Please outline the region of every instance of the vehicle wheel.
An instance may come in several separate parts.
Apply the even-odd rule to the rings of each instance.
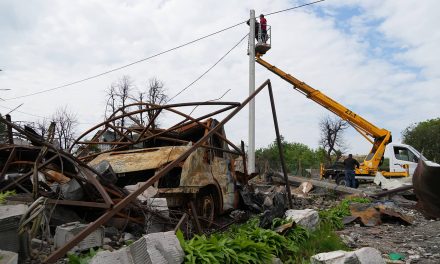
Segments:
[[[336,178],[336,184],[339,185],[346,186],[345,175],[341,174],[339,174]]]
[[[213,222],[215,217],[215,210],[216,210],[215,206],[215,202],[212,194],[203,193],[199,195],[196,197],[197,211],[198,216],[205,219],[209,221],[209,222],[201,220],[209,227],[213,224],[210,222]]]

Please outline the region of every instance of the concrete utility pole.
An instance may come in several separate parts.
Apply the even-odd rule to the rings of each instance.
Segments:
[[[248,49],[249,57],[249,95],[255,92],[255,10],[250,10],[250,22],[249,29],[250,29],[249,36],[249,51]],[[255,99],[252,99],[249,104],[249,123],[248,154],[248,172],[251,173],[255,172]]]

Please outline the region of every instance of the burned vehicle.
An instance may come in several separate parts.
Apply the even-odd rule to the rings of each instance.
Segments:
[[[181,155],[191,148],[192,144],[208,133],[210,129],[218,124],[218,120],[208,117],[199,121],[167,106],[154,106],[147,104],[134,104],[126,107],[116,112],[103,123],[84,134],[76,141],[78,157],[88,162],[89,166],[96,168],[104,167],[108,172],[103,180],[111,184],[128,190],[152,177],[165,166],[175,160]],[[191,154],[183,161],[155,183],[147,198],[166,198],[168,208],[179,208],[186,207],[189,201],[194,201],[199,216],[212,221],[215,215],[238,207],[239,198],[238,188],[246,183],[247,179],[243,162],[244,152],[227,139],[223,127],[219,132],[215,133],[208,141]],[[176,114],[183,116],[184,120],[167,129],[158,128],[153,124],[158,118],[158,112],[163,109],[170,110]],[[87,141],[81,139],[94,132],[92,139]],[[145,119],[140,121],[142,110],[151,114],[144,114]],[[129,108],[134,106],[135,110],[130,112]],[[114,125],[124,123],[124,127]],[[152,116],[151,111],[157,111]]]

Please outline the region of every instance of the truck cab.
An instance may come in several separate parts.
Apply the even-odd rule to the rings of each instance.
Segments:
[[[391,143],[387,145],[387,150],[384,157],[388,157],[390,162],[389,169],[390,172],[401,172],[405,171],[404,165],[408,165],[409,176],[412,176],[418,164],[420,158],[426,162],[427,164],[440,166],[438,164],[428,160],[419,152],[413,147],[409,145],[403,144]]]

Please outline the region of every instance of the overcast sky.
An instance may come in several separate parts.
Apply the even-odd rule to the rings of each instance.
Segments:
[[[124,75],[131,76],[137,89],[144,89],[149,78],[156,77],[164,82],[169,96],[173,96],[209,68],[241,39],[249,30],[245,24],[185,47],[92,80],[38,95],[11,100],[7,99],[55,87],[91,76],[139,60],[247,19],[251,8],[265,14],[306,3],[302,1],[275,0],[269,1],[184,1],[174,0],[124,1],[118,0],[48,1],[0,0],[0,89],[11,89],[0,93],[0,114],[23,103],[18,112],[13,112],[13,120],[33,121],[50,116],[57,108],[67,105],[77,116],[80,123],[78,134],[103,119],[105,103],[105,89]],[[315,5],[268,16],[268,22],[272,27],[272,49],[263,58],[326,94],[378,126],[392,131],[394,141],[399,143],[402,129],[413,123],[440,116],[440,52],[440,15],[440,1],[432,0],[418,1],[414,0],[388,1],[328,0]],[[319,139],[318,122],[330,112],[292,89],[291,85],[256,64],[256,82],[257,86],[269,78],[273,84],[281,132],[288,141],[300,142],[316,149]],[[174,99],[172,103],[210,100],[219,97],[230,89],[222,101],[243,101],[248,93],[248,73],[247,40],[245,40],[208,74]],[[275,139],[267,91],[257,98],[256,147],[266,146]],[[233,142],[247,141],[247,110],[237,115],[225,128]],[[371,145],[351,128],[345,134],[349,152],[360,154],[367,153]]]

